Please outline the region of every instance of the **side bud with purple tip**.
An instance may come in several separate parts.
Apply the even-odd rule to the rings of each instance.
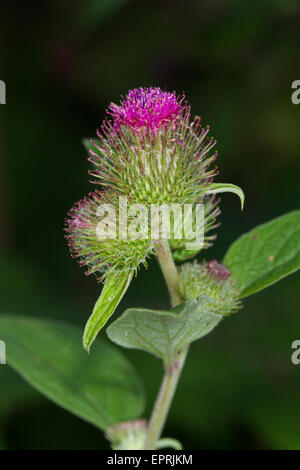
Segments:
[[[179,277],[179,290],[183,299],[193,298],[197,299],[202,295],[208,295],[213,301],[211,308],[214,313],[219,314],[223,316],[227,316],[243,307],[239,299],[240,292],[235,281],[232,277],[229,269],[216,261],[216,259],[208,262],[204,261],[200,264],[196,262],[192,263],[186,263],[180,268]]]

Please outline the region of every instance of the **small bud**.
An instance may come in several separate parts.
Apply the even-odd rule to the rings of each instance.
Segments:
[[[111,443],[114,450],[142,450],[144,447],[146,437],[147,429],[147,424],[146,420],[139,419],[141,420],[122,422],[115,425],[109,427],[107,431],[106,436]]]
[[[213,312],[225,316],[227,316],[243,307],[239,299],[240,292],[235,281],[232,277],[229,269],[216,261],[216,259],[208,262],[203,261],[200,265],[196,262],[192,263],[186,263],[181,267],[179,275],[179,290],[183,299],[193,298],[197,299],[202,295],[208,295],[214,301],[211,305]]]

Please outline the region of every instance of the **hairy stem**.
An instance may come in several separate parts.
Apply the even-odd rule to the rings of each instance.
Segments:
[[[160,240],[157,245],[156,250],[156,254],[167,285],[171,300],[172,307],[178,304],[182,301],[181,300],[178,290],[178,274],[176,266],[167,240]]]
[[[175,393],[176,389],[188,350],[188,347],[177,355],[172,365],[165,365],[165,371],[163,379],[153,410],[149,423],[146,441],[144,449],[151,450],[155,449],[156,444],[160,437]],[[178,274],[169,245],[168,241],[162,239],[158,244],[156,252],[169,292],[172,306],[179,304],[181,300],[178,290]]]

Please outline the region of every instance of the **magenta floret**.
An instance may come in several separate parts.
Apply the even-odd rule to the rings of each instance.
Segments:
[[[162,91],[159,87],[141,88],[130,90],[126,96],[119,105],[111,103],[107,112],[113,117],[113,124],[116,131],[121,127],[125,126],[138,133],[148,130],[155,132],[177,121],[187,106],[184,101],[184,95],[177,97],[175,92],[168,92]]]

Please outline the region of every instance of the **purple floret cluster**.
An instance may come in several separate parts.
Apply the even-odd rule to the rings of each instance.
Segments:
[[[184,95],[177,97],[175,92],[166,92],[157,87],[144,88],[140,87],[129,91],[125,98],[122,99],[120,105],[111,103],[107,112],[113,119],[113,124],[116,131],[123,126],[130,128],[133,132],[141,133],[147,130],[156,133],[159,129],[163,129],[173,123],[175,124],[182,115],[187,106],[184,101]]]

